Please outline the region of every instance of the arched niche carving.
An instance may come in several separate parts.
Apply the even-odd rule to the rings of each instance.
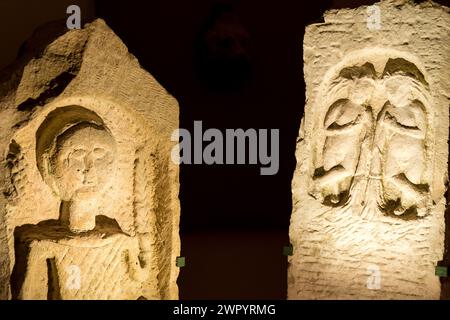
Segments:
[[[142,116],[127,108],[107,101],[88,98],[70,98],[47,105],[38,115],[16,133],[10,145],[16,151],[14,164],[10,171],[12,184],[16,191],[9,199],[8,218],[10,251],[14,253],[11,263],[11,296],[16,299],[161,299],[166,295],[171,269],[164,266],[172,259],[172,249],[169,242],[165,249],[160,239],[163,228],[170,230],[169,224],[172,192],[170,182],[173,176],[169,155],[160,145],[160,139]],[[95,183],[83,173],[78,181],[78,171],[89,172],[88,167],[101,173]],[[80,273],[82,286],[76,287],[70,285],[74,275],[69,272]],[[101,161],[96,168],[95,161]]]

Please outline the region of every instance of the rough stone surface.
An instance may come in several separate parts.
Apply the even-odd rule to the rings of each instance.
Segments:
[[[378,9],[365,7],[328,11],[324,16],[324,23],[314,24],[307,27],[304,40],[304,71],[307,99],[296,150],[297,165],[292,184],[294,209],[291,218],[290,237],[295,253],[289,258],[288,283],[288,299],[440,299],[440,279],[435,274],[435,266],[443,257],[446,200],[444,196],[447,180],[450,79],[450,18],[449,9],[430,2],[418,4],[407,1],[383,1],[377,4],[381,18],[379,28],[367,19]]]
[[[96,20],[82,29],[53,33],[42,29],[26,44],[24,53],[18,61],[0,74],[0,265],[0,299],[178,299],[178,291],[176,283],[179,270],[175,264],[180,248],[179,232],[178,167],[171,161],[170,154],[175,143],[170,138],[173,131],[178,128],[179,112],[177,102],[143,69],[121,41],[102,20]]]

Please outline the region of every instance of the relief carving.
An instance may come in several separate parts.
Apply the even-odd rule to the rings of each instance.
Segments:
[[[293,253],[288,259],[288,299],[439,299],[442,293],[440,277],[436,275],[436,267],[444,262],[445,235],[446,191],[448,180],[448,153],[450,77],[449,61],[450,21],[449,8],[431,2],[415,3],[404,0],[382,0],[372,6],[326,11],[323,22],[306,26],[303,45],[304,75],[306,87],[306,102],[297,142],[296,155],[297,164],[292,181],[293,206],[289,232]]]
[[[170,138],[174,130],[178,128],[178,104],[152,76],[141,68],[136,58],[131,55],[124,44],[102,20],[98,19],[80,29],[53,34],[51,25],[43,44],[41,32],[46,32],[45,27],[35,35],[40,46],[32,48],[1,76],[5,82],[0,84],[0,156],[0,187],[0,299],[178,299],[176,258],[180,255],[178,180],[178,166],[171,161],[171,152],[175,144]],[[68,74],[67,81],[59,81]]]
[[[429,181],[427,172],[430,168],[426,162],[426,151],[429,114],[426,107],[428,92],[428,86],[423,75],[413,63],[401,58],[388,59],[383,70],[376,70],[372,63],[366,62],[359,66],[344,67],[330,85],[329,92],[337,92],[340,97],[329,106],[319,129],[325,132],[324,141],[317,141],[317,151],[311,194],[327,206],[343,207],[357,200],[362,207],[372,204],[368,198],[377,197],[376,206],[385,213],[400,216],[409,214],[421,217],[426,215],[431,204],[429,190]]]
[[[122,281],[121,290],[137,291],[140,281],[146,280],[145,275],[150,276],[149,270],[142,270],[139,261],[139,243],[137,237],[132,237],[123,232],[115,220],[98,214],[97,204],[100,193],[107,192],[107,187],[115,175],[116,149],[114,139],[104,127],[88,122],[81,122],[70,127],[55,138],[49,150],[38,161],[40,168],[48,168],[48,172],[41,174],[51,180],[61,200],[58,220],[43,221],[36,225],[27,225],[16,228],[15,233],[16,264],[12,274],[13,298],[20,299],[81,299],[95,298],[98,289],[111,291],[107,294],[113,295],[116,286],[115,281]],[[68,270],[75,267],[79,272],[78,277],[89,277],[89,279],[78,279],[79,287],[71,288]],[[118,291],[113,297],[120,299],[128,297],[128,293],[122,297]],[[137,277],[141,273],[145,277]]]

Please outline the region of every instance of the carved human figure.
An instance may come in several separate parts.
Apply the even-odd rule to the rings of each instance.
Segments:
[[[339,97],[330,105],[320,125],[325,132],[323,142],[317,142],[318,147],[314,165],[313,184],[310,193],[328,206],[345,206],[351,203],[366,206],[373,198],[377,198],[376,206],[386,213],[401,216],[407,213],[413,213],[420,217],[426,215],[430,202],[426,163],[427,113],[424,102],[428,85],[420,72],[412,63],[400,58],[388,60],[383,70],[376,70],[373,64],[369,62],[362,65],[343,68],[331,86],[330,91]]]
[[[87,122],[82,122],[74,125],[57,136],[50,150],[48,174],[54,181],[55,190],[61,198],[60,219],[42,222],[37,225],[26,225],[15,229],[15,239],[16,261],[12,276],[12,284],[13,298],[20,299],[136,299],[141,297],[140,287],[148,272],[140,259],[142,238],[125,234],[115,220],[98,215],[97,206],[98,198],[106,193],[108,184],[114,175],[116,168],[116,152],[115,141],[109,132],[102,126]]]
[[[92,230],[95,226],[95,215],[92,206],[95,206],[96,201],[96,197],[107,185],[107,180],[111,178],[114,174],[115,151],[114,142],[107,131],[89,124],[83,124],[72,127],[57,138],[56,149],[51,159],[52,172],[62,200],[62,216],[71,231],[77,233]]]

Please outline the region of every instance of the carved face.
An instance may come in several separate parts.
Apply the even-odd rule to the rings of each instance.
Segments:
[[[352,203],[362,207],[371,206],[400,217],[406,213],[414,213],[420,216],[424,216],[430,207],[429,184],[426,171],[427,165],[426,140],[428,128],[428,115],[425,106],[427,84],[422,74],[413,64],[403,59],[388,59],[382,70],[377,70],[369,61],[363,65],[343,68],[328,90],[337,96],[329,106],[319,125],[320,130],[324,132],[322,140],[318,142],[319,146],[314,167],[312,195],[319,199],[325,204],[331,206],[343,206]]]
[[[77,198],[83,199],[92,197],[104,189],[108,182],[114,174],[115,144],[110,134],[102,128],[91,124],[79,124],[67,130],[57,138],[55,151],[52,160],[53,171],[58,188],[59,188],[62,200],[73,200]]]

